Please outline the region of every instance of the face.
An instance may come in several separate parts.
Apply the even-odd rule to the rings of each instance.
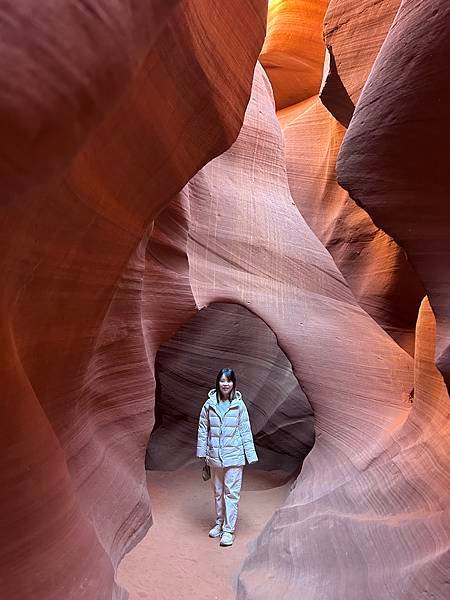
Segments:
[[[227,398],[228,398],[233,388],[233,384],[231,380],[229,379],[224,375],[222,375],[219,381],[219,387],[222,397]]]

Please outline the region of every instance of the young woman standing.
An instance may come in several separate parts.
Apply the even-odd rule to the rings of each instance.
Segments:
[[[209,533],[209,537],[220,538],[220,546],[229,546],[233,545],[245,458],[250,465],[258,460],[254,445],[248,413],[241,394],[236,388],[236,377],[233,369],[223,368],[217,373],[216,386],[209,392],[207,400],[202,408],[199,420],[197,450],[197,457],[204,458],[210,467],[215,499],[216,523]]]

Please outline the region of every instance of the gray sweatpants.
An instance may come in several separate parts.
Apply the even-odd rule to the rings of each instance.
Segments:
[[[211,468],[211,478],[214,492],[216,515],[216,524],[222,525],[223,531],[234,533],[237,519],[238,509],[238,501],[239,503],[243,471],[243,466],[235,467]]]

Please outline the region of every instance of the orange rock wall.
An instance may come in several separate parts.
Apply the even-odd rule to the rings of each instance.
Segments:
[[[329,0],[269,0],[269,8],[267,33],[263,48],[259,59],[269,76],[273,90],[277,109],[281,109],[299,102],[315,94],[320,84],[322,77],[325,50],[322,37],[322,23]]]
[[[381,229],[376,226],[366,211],[359,207],[336,182],[336,161],[346,129],[333,117],[316,96],[311,106],[297,117],[293,116],[294,107],[283,131],[286,151],[286,164],[290,188],[295,203],[308,224],[328,250],[364,310],[370,315],[405,349],[413,356],[414,350],[414,334],[418,309],[425,292],[423,287],[402,249]]]
[[[348,126],[358,99],[382,44],[398,10],[401,0],[362,0],[356,3],[351,0],[330,0],[328,9],[323,21],[323,34],[328,56],[328,69],[321,94],[322,102],[338,121]]]

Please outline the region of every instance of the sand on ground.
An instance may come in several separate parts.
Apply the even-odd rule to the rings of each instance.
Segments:
[[[289,492],[289,484],[286,480],[286,474],[279,471],[268,472],[246,467],[244,476],[235,541],[232,547],[219,547],[219,540],[208,538],[208,531],[214,523],[214,509],[211,482],[203,482],[201,478],[202,463],[198,461],[173,472],[147,472],[147,480],[152,506],[154,524],[140,544],[125,557],[118,570],[118,582],[129,591],[130,600],[184,600],[195,598],[199,600],[232,600],[235,596],[236,579],[242,563],[248,552],[248,546],[257,536],[278,506],[282,505]]]

